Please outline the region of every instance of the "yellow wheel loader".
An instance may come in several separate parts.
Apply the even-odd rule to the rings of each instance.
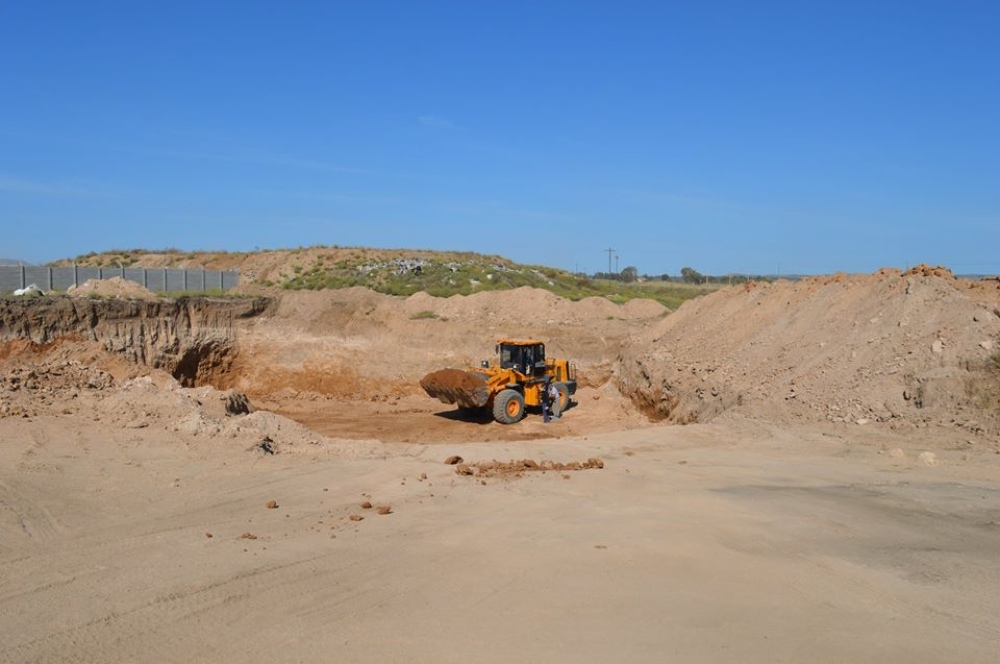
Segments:
[[[534,340],[518,340],[500,339],[496,346],[497,362],[483,361],[480,367],[465,370],[445,369],[427,374],[420,382],[421,387],[432,397],[444,403],[456,405],[461,409],[474,410],[487,409],[496,421],[506,424],[516,423],[523,418],[528,407],[541,407],[550,385],[554,386],[558,394],[557,402],[551,406],[556,413],[564,412],[577,388],[575,367],[566,359],[546,359],[544,343]]]

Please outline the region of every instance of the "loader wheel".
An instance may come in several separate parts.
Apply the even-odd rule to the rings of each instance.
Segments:
[[[524,400],[521,394],[516,391],[509,389],[505,389],[497,394],[494,401],[493,410],[493,414],[496,421],[505,424],[512,424],[517,422],[523,417],[525,409]]]
[[[565,383],[559,382],[554,384],[558,394],[558,400],[555,406],[555,412],[561,414],[565,412],[570,403],[570,393],[568,387]]]

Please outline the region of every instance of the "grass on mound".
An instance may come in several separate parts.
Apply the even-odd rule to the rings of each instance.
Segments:
[[[172,248],[153,252],[141,249],[116,249],[101,253],[91,253],[56,262],[51,265],[194,268],[201,266],[211,269],[235,269],[244,273],[240,285],[295,290],[339,289],[360,286],[385,294],[405,297],[421,291],[439,297],[512,289],[526,286],[543,289],[574,301],[596,295],[620,304],[636,298],[653,299],[673,310],[686,300],[714,291],[718,286],[655,281],[625,283],[621,281],[590,278],[553,267],[517,264],[503,257],[464,252],[397,249],[372,249],[332,245],[236,253],[218,252],[187,252]]]
[[[619,304],[638,298],[653,299],[674,310],[684,301],[715,290],[715,286],[695,286],[666,282],[643,282],[627,283],[587,278],[554,268],[540,266],[506,265],[477,261],[461,262],[431,260],[422,262],[419,266],[358,264],[352,265],[342,261],[334,265],[318,262],[308,266],[295,266],[291,277],[280,286],[293,290],[333,289],[362,286],[381,293],[406,297],[422,291],[439,298],[488,291],[508,290],[526,286],[547,290],[567,299],[576,300],[594,296],[607,298]]]

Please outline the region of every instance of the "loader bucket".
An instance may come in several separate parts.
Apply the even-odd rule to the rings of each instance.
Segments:
[[[421,387],[426,391],[428,395],[439,400],[444,403],[457,405],[464,408],[477,408],[487,405],[490,395],[486,378],[482,375],[477,373],[455,369],[444,369],[427,374],[420,382]]]

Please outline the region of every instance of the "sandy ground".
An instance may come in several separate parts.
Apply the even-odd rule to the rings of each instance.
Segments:
[[[857,441],[836,433],[773,429],[743,420],[532,442],[423,445],[352,443],[268,456],[237,438],[223,445],[45,416],[34,421],[2,420],[2,583],[0,587],[1,660],[98,662],[487,661],[774,661],[993,662],[1000,647],[1000,494],[996,487],[1000,456],[990,453],[941,453],[935,467],[916,462],[919,448],[903,447],[904,458],[886,453],[876,441]],[[471,462],[497,459],[604,460],[604,469],[483,477],[459,475],[442,461],[452,454]]]
[[[484,336],[518,325],[498,299],[392,301],[367,293],[307,294],[283,301],[272,316],[240,322],[236,361],[207,366],[212,384],[185,388],[168,373],[124,360],[122,339],[148,335],[125,329],[112,344],[69,338],[43,345],[17,340],[0,343],[0,662],[663,662],[996,662],[1000,644],[1000,437],[996,436],[992,375],[972,362],[998,323],[993,292],[959,297],[934,273],[925,282],[889,285],[901,298],[927,291],[927,302],[955,300],[953,316],[939,306],[931,334],[897,323],[881,282],[814,284],[763,292],[724,292],[664,319],[660,310],[606,310],[596,301],[565,305],[536,292],[497,296],[532,301],[552,317],[537,324],[553,352],[578,360],[584,381],[573,408],[548,426],[535,415],[512,427],[463,418],[412,388],[427,369],[475,361]],[[814,343],[781,300],[820,306],[805,289],[868,303],[884,298],[882,318],[858,307],[855,343],[824,354],[818,369],[788,354]],[[683,427],[646,418],[650,402],[633,383],[643,377],[658,390],[680,395],[673,411],[713,416]],[[735,354],[744,342],[716,331],[716,307],[774,312],[750,327],[753,353]],[[256,412],[225,414],[228,387],[248,389]],[[179,334],[154,321],[161,338],[182,345]],[[898,356],[902,370],[868,371]],[[439,320],[412,317],[433,308]],[[512,462],[493,473],[492,461]]]

